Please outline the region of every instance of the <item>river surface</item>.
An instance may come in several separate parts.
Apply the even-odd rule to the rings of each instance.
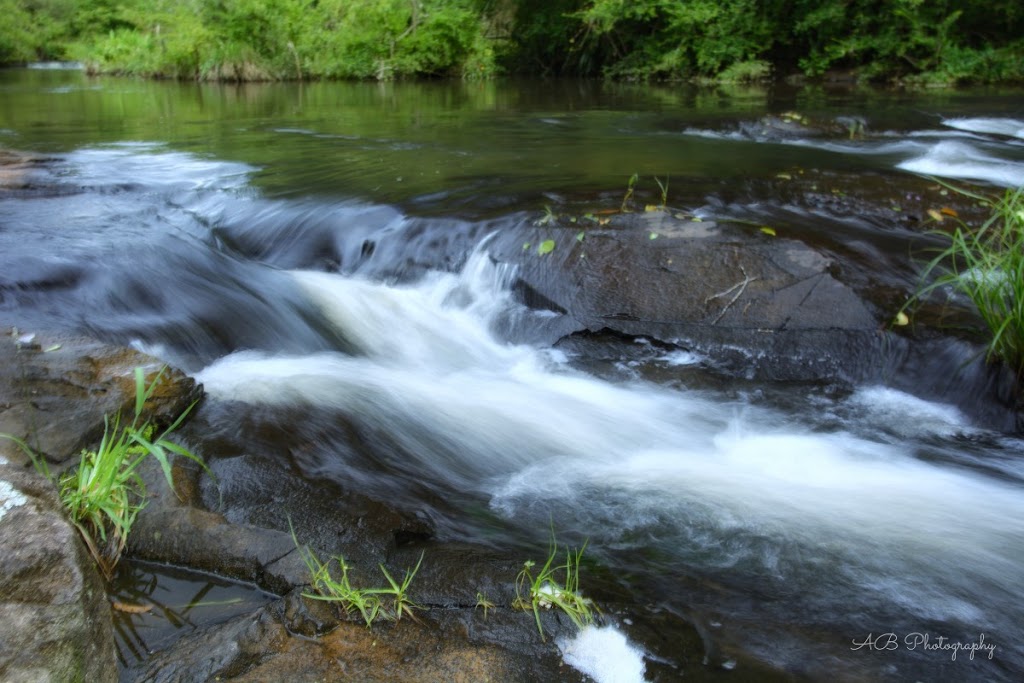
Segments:
[[[694,385],[685,378],[705,360],[693,354],[651,352],[600,365],[542,342],[543,315],[526,309],[513,291],[514,270],[487,257],[486,235],[532,224],[546,215],[619,207],[633,172],[639,204],[660,202],[658,180],[668,183],[668,203],[695,212],[731,207],[751,220],[790,220],[817,241],[841,244],[909,269],[891,282],[913,282],[902,231],[838,216],[806,213],[770,195],[775,182],[804,172],[845,184],[831,193],[858,192],[857,177],[899,195],[921,174],[979,181],[995,188],[1024,185],[1024,92],[1015,89],[911,94],[817,88],[700,90],[577,83],[274,84],[239,87],[89,78],[74,70],[0,70],[0,145],[53,157],[24,191],[0,199],[0,307],[36,324],[57,325],[146,349],[196,374],[214,401],[238,401],[315,419],[318,442],[295,467],[430,517],[441,535],[518,548],[543,546],[552,525],[565,542],[589,541],[587,554],[633,603],[683,616],[727,642],[798,675],[830,671],[843,680],[1020,680],[1024,671],[1024,441],[975,423],[949,400],[928,400],[888,387]],[[826,123],[820,136],[790,129],[794,116]],[[374,437],[356,449],[345,443],[353,431]]]

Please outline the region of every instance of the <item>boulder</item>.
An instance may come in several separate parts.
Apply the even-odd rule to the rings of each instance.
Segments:
[[[117,681],[118,675],[110,607],[99,575],[77,532],[67,520],[53,484],[30,470],[0,458],[0,622],[0,681],[19,682]]]
[[[616,215],[604,225],[555,225],[536,228],[525,240],[498,236],[491,249],[497,259],[517,263],[520,289],[527,304],[572,320],[572,334],[608,331],[633,337],[645,337],[706,354],[720,370],[749,379],[787,381],[855,380],[877,370],[882,349],[898,342],[882,331],[887,321],[840,278],[839,264],[804,243],[761,231],[755,226],[692,220],[664,211]],[[549,239],[556,244],[547,254],[537,247]]]

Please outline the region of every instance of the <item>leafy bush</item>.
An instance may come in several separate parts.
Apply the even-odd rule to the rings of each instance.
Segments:
[[[6,21],[0,25],[0,63],[76,55],[97,70],[165,77],[237,80],[316,78],[394,79],[413,76],[487,78],[502,71],[546,75],[604,76],[634,80],[723,79],[730,82],[763,78],[768,64],[776,74],[798,69],[812,78],[836,69],[856,72],[864,78],[926,83],[1024,79],[1024,4],[1010,0],[796,0],[772,4],[755,0],[281,0],[271,3],[253,0],[0,0]]]

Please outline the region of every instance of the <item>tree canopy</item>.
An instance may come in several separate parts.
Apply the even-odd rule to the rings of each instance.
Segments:
[[[324,78],[386,79],[412,77],[488,78],[501,73],[653,80],[755,80],[797,74],[814,78],[837,72],[871,80],[934,83],[1024,81],[1024,5],[1017,0],[567,0],[187,0],[0,0],[0,64],[55,59],[77,59],[97,71],[186,79],[258,80]]]

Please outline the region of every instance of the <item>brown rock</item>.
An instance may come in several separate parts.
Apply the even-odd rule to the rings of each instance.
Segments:
[[[18,438],[52,463],[65,464],[85,448],[98,441],[104,431],[104,417],[120,412],[130,421],[134,411],[135,393],[134,368],[144,367],[148,383],[164,365],[161,361],[136,351],[83,338],[7,328],[0,340],[0,432]],[[157,424],[167,424],[202,395],[202,387],[178,370],[168,369],[145,409]],[[0,439],[0,454],[12,462],[24,463],[28,458],[12,441]]]

